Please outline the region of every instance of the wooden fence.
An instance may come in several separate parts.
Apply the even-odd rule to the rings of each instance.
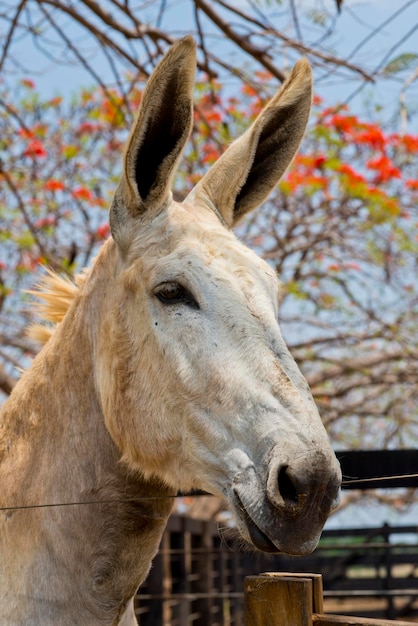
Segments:
[[[211,521],[202,521],[179,516],[171,516],[160,547],[147,580],[140,590],[136,610],[141,626],[244,626],[244,580],[246,575],[260,571],[258,558],[252,553],[233,550],[224,543],[220,535],[218,525]],[[266,566],[264,560],[262,570]]]
[[[418,617],[418,526],[395,527],[384,524],[381,528],[332,530],[324,532],[318,548],[313,554],[300,560],[285,556],[279,557],[280,565],[276,570],[289,571],[316,571],[322,573],[327,602],[333,601],[334,606],[343,605],[354,597],[362,599],[361,606],[357,609],[350,607],[350,612],[364,614],[368,617],[376,617],[388,619]]]
[[[324,532],[318,548],[310,557],[299,558],[282,555],[273,556],[241,550],[235,541],[221,537],[217,524],[210,521],[200,521],[172,515],[149,576],[138,597],[136,611],[142,626],[244,626],[244,579],[261,571],[307,572],[314,571],[322,573],[325,587],[324,597],[328,607],[332,601],[332,612],[358,614],[382,619],[418,619],[418,527],[391,527],[387,525],[376,529],[361,529]],[[352,598],[363,598],[362,606],[353,608]],[[351,603],[347,609],[348,598]]]
[[[326,614],[324,612],[322,580],[321,575],[315,574],[270,573],[262,575],[247,577],[245,583],[245,626],[390,626],[411,626],[412,622],[385,620]]]

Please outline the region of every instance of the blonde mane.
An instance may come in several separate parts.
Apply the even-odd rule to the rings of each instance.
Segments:
[[[35,312],[40,317],[42,321],[30,325],[27,330],[27,335],[32,339],[43,345],[48,341],[54,332],[57,326],[63,319],[80,288],[84,282],[89,270],[84,270],[72,279],[66,276],[63,276],[47,268],[47,273],[36,285],[36,289],[27,291],[28,294],[34,296],[39,300],[34,305]]]

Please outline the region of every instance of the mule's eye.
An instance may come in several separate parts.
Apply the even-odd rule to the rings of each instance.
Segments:
[[[199,309],[199,306],[196,300],[188,290],[178,283],[174,282],[167,282],[160,285],[155,293],[156,297],[164,304],[170,305],[173,304],[184,304],[195,309]]]

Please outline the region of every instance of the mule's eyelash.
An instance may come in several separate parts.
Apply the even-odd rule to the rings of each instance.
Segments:
[[[175,282],[168,282],[160,285],[154,292],[160,302],[166,305],[183,304],[191,308],[196,309],[200,308],[198,303],[192,294],[183,286],[179,283]]]

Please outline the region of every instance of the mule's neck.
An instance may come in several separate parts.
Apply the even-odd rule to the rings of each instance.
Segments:
[[[16,555],[16,546],[32,543],[32,551],[23,550],[14,565],[10,561],[6,578],[21,576],[21,589],[32,589],[32,612],[53,602],[55,623],[68,624],[57,608],[57,597],[74,605],[78,611],[76,619],[68,623],[116,624],[126,605],[147,573],[172,506],[169,490],[157,482],[143,480],[138,474],[132,475],[120,461],[121,454],[106,429],[95,383],[95,337],[100,327],[100,311],[105,302],[112,274],[112,247],[110,243],[100,255],[92,272],[59,327],[19,382],[4,408],[0,423],[0,482],[2,486],[1,506],[21,506],[89,501],[114,501],[109,503],[13,511],[3,516],[2,523],[7,519],[8,537],[15,544],[3,547]],[[40,623],[48,624],[46,613],[39,612]]]

